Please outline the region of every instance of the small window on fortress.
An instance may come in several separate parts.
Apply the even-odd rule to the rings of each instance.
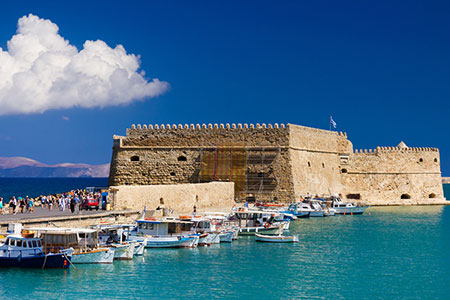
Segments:
[[[323,163],[322,162],[322,167],[325,168],[325,164]]]
[[[341,173],[347,173],[347,169],[343,169],[342,168]]]
[[[361,199],[361,195],[359,194],[348,194],[346,195],[347,199],[352,199],[359,200]]]
[[[434,161],[436,164],[438,162],[437,158],[435,158]]]
[[[129,159],[132,161],[139,161],[140,160],[139,156],[133,156]]]
[[[419,162],[422,163],[423,161],[422,157],[421,159],[420,157]]]
[[[430,195],[429,193],[429,198],[436,198],[436,194],[432,193]]]
[[[308,167],[311,167],[311,164],[312,163],[308,162]]]
[[[187,161],[187,158],[184,156],[179,156],[177,160],[180,161]]]
[[[175,172],[171,172],[170,175],[172,176],[176,176],[176,173]]]
[[[408,194],[402,194],[401,197],[401,199],[411,199],[411,196]]]

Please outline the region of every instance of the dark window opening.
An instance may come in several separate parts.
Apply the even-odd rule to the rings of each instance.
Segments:
[[[361,195],[359,194],[347,194],[347,199],[352,199],[359,200],[361,199]]]
[[[402,194],[401,197],[401,199],[411,199],[411,196],[408,194]]]
[[[432,193],[430,195],[429,193],[429,198],[436,198],[437,197],[436,194]]]
[[[347,173],[347,169],[343,169],[342,168],[341,173]]]
[[[322,167],[325,168],[325,164],[323,163],[322,162]]]
[[[434,161],[436,164],[438,162],[437,158],[435,158]]]
[[[312,163],[308,162],[308,167],[311,167],[311,164]]]
[[[140,160],[139,156],[133,156],[129,159],[132,161],[139,161]]]
[[[171,172],[170,174],[171,176],[175,176],[177,174],[175,172]]]
[[[187,158],[184,156],[179,156],[177,160],[180,161],[187,161]]]
[[[419,162],[422,163],[423,161],[422,157],[421,159],[420,157]]]

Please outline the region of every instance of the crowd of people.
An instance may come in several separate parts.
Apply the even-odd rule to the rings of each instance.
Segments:
[[[44,196],[42,195],[36,198],[27,197],[18,197],[12,196],[7,203],[0,196],[0,214],[6,214],[4,213],[14,214],[33,213],[36,205],[41,206],[49,210],[58,209],[62,211],[70,210],[74,214],[77,208],[78,211],[89,208],[90,201],[100,199],[101,195],[100,193],[90,193],[85,190],[72,190],[72,191],[60,194],[50,195]],[[5,209],[7,205],[8,209]]]

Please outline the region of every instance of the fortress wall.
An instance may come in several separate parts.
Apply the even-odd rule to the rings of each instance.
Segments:
[[[318,153],[306,151],[294,150],[290,150],[291,157],[293,185],[296,197],[300,195],[304,196],[309,195],[329,195],[330,192],[334,193],[342,190],[340,179],[338,161],[338,156],[333,153]]]
[[[198,212],[216,210],[228,211],[235,204],[234,199],[234,183],[230,182],[209,182],[211,183],[191,184],[161,185],[117,186],[111,187],[113,193],[112,200],[114,209],[129,209],[142,210],[144,206],[148,209],[154,209],[159,206],[172,209],[177,213],[192,213],[195,204]]]
[[[375,172],[386,173],[440,173],[440,160],[438,148],[405,148],[403,149],[395,147],[379,147],[372,150],[355,150],[355,153],[351,156],[348,171],[351,172],[366,172],[371,173]]]
[[[296,149],[308,150],[313,152],[340,153],[344,153],[349,154],[353,152],[352,143],[347,138],[346,133],[324,130],[306,127],[297,125],[289,124],[290,135],[289,136],[290,147]]]
[[[370,204],[415,204],[419,203],[424,204],[438,202],[443,200],[443,189],[440,183],[441,173],[440,174],[439,154],[438,150],[434,148],[413,148],[379,147],[373,151],[361,150],[356,150],[354,154],[350,156],[349,165],[341,165],[341,180],[343,187],[342,194],[345,198],[350,194],[360,194],[362,202],[366,202]],[[410,197],[410,199],[402,199],[402,194],[405,198]]]
[[[292,170],[292,178],[294,190],[297,197],[300,195],[327,195],[331,192],[334,193],[342,190],[340,179],[339,170],[340,156],[343,155],[347,157],[352,153],[352,144],[347,138],[346,134],[289,124],[290,134],[290,154]]]

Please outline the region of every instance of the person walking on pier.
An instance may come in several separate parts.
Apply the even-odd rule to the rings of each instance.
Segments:
[[[3,197],[0,197],[0,212],[2,216],[4,214],[3,205]]]
[[[75,211],[76,202],[74,197],[70,198],[70,207],[71,213],[74,213]]]

